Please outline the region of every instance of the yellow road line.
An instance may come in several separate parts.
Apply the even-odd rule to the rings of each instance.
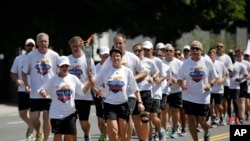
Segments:
[[[210,140],[212,141],[216,141],[222,139],[229,138],[229,132],[225,132],[227,133],[217,134],[219,135],[210,136]],[[203,137],[202,139],[199,139],[199,141],[203,141]]]

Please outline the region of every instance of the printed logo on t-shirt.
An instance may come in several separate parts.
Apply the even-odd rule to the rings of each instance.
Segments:
[[[81,71],[81,66],[80,65],[76,65],[76,66],[71,65],[69,69],[69,73],[74,75],[78,77],[80,80],[80,77],[83,73],[82,69]]]
[[[109,90],[113,92],[114,93],[118,93],[116,92],[122,91],[122,87],[125,85],[123,81],[120,80],[122,80],[122,76],[121,75],[117,76],[116,74],[116,76],[109,79],[107,83],[107,86],[109,86]]]
[[[236,73],[236,70],[232,70],[234,71],[229,71],[229,77],[231,78],[235,77]]]
[[[198,82],[203,79],[204,75],[205,77],[205,72],[204,72],[202,67],[198,67],[194,68],[192,72],[190,72],[189,76],[191,76],[193,81]]]
[[[65,85],[59,86],[59,88],[56,92],[57,97],[58,95],[58,100],[59,100],[64,103],[69,100],[71,99],[72,90],[70,88],[68,84],[63,84]]]
[[[48,60],[44,59],[46,60],[37,61],[37,65],[34,67],[36,68],[38,73],[44,76],[44,75],[48,74],[49,70],[51,67],[49,63],[49,60]]]

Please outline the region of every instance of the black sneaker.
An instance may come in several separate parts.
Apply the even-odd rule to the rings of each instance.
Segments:
[[[204,141],[210,141],[210,132],[206,133],[208,134],[204,134]]]
[[[86,141],[91,141],[91,138],[89,136],[85,136],[84,139]]]

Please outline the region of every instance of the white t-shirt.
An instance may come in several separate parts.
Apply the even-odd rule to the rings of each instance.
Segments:
[[[164,81],[163,80],[161,84],[162,90],[162,94],[167,94],[168,96],[170,89],[167,82],[167,78],[171,76],[172,75],[170,69],[170,68],[167,64],[163,63],[163,67],[164,71],[166,74],[166,79]]]
[[[117,69],[113,67],[109,67],[109,68],[106,67],[101,70],[97,75],[95,79],[95,82],[98,82],[96,83],[100,85],[96,87],[102,87],[104,99],[104,102],[107,103],[116,105],[118,104],[122,104],[128,101],[128,96],[133,95],[136,90],[140,90],[139,89],[134,78],[134,76],[131,70],[126,67],[122,66],[121,68]],[[129,89],[130,93],[126,93]]]
[[[148,58],[146,58],[144,57],[142,61],[142,63],[143,67],[147,70],[148,74],[146,78],[145,76],[145,79],[141,80],[138,80],[136,81],[138,86],[140,90],[140,91],[147,90],[152,90],[152,83],[148,83],[147,79],[153,75],[155,73],[160,71],[158,69],[152,60]]]
[[[243,65],[243,63],[235,61],[235,63],[233,65],[232,71],[229,71],[229,77],[230,83],[229,88],[232,89],[240,89],[240,83],[235,80],[235,79],[244,76],[242,75],[246,75],[248,74],[247,69],[245,65]]]
[[[186,81],[187,85],[187,89],[182,91],[182,99],[188,101],[195,103],[204,104],[209,104],[210,102],[210,91],[206,91],[204,90],[204,86],[209,83],[211,83],[208,81],[214,78],[218,78],[218,76],[213,65],[211,61],[209,61],[203,57],[201,57],[201,59],[197,61],[194,61],[190,58],[189,58],[185,61],[184,62],[177,76],[178,80]]]
[[[97,63],[95,66],[96,73],[100,72],[102,66],[101,63]]]
[[[153,99],[162,99],[162,92],[163,94],[162,90],[162,86],[161,82],[160,84],[153,82],[153,86],[152,91],[153,95]],[[155,64],[157,67],[159,71],[159,77],[165,77],[165,79],[167,75],[165,69],[164,71],[162,60],[157,57],[153,57],[153,59],[152,59]]]
[[[25,54],[21,54],[23,55],[20,55],[15,58],[10,71],[13,73],[17,74],[19,80],[22,80],[22,69],[24,65],[24,63],[26,59],[27,55]],[[18,85],[18,92],[25,92],[25,87],[24,85],[20,85],[19,87]],[[30,85],[30,75],[27,75],[28,84]]]
[[[72,53],[71,55],[68,56],[70,63],[69,69],[69,73],[74,75],[78,77],[82,83],[85,83],[88,79],[87,72],[86,74],[87,70],[87,64],[86,60],[85,55],[82,56],[78,58],[73,57]],[[85,94],[87,95],[76,95],[75,99],[78,100],[87,100],[92,101],[93,99],[92,95],[91,94],[91,90],[87,90],[89,91]],[[94,61],[91,58],[91,66],[93,77],[96,74]]]
[[[76,76],[68,73],[67,76],[63,77],[63,78],[56,75],[52,78],[40,88],[43,89],[50,95],[50,96],[52,100],[49,113],[50,118],[60,119],[68,116],[76,111],[75,106],[75,101],[74,103],[75,96],[76,94],[83,95],[84,95],[83,88],[84,86]],[[38,93],[40,90],[39,88]]]
[[[228,70],[225,66],[224,63],[220,62],[222,61],[215,60],[213,64],[218,75],[218,79],[220,79],[224,77],[224,76],[229,74]],[[220,85],[217,83],[215,83],[211,90],[211,93],[216,93],[223,94],[224,92],[224,85]]]
[[[183,63],[183,62],[176,58],[173,58],[173,60],[169,62],[165,59],[167,58],[162,59],[162,61],[163,63],[168,65],[170,69],[171,74],[172,75],[167,77],[169,80],[172,76],[173,77],[177,79],[177,75]],[[181,88],[179,84],[178,83],[174,83],[176,84],[171,84],[173,85],[169,86],[169,94],[174,93],[181,92],[182,89]]]
[[[244,60],[241,62],[247,66],[247,70],[249,74],[250,71],[250,62],[246,60]],[[248,88],[248,93],[250,93],[250,80],[247,80]]]
[[[233,65],[232,66],[232,61],[229,55],[225,54],[221,55],[223,56],[216,55],[216,60],[218,60],[224,63],[224,64],[228,70],[231,70]],[[229,86],[230,81],[229,78],[227,79],[226,79],[225,83],[224,81],[224,86]]]
[[[59,57],[58,53],[50,49],[44,54],[42,54],[37,50],[39,49],[35,49],[28,54],[26,60],[24,64],[23,71],[25,74],[30,75],[31,82],[30,84],[31,90],[30,94],[30,98],[35,99],[39,99],[43,98],[37,92],[38,89],[51,78],[58,72],[57,63],[57,61]]]
[[[244,60],[241,61],[241,63],[246,67],[248,74],[250,71],[250,63],[248,61]],[[247,81],[247,79],[243,79],[241,82]]]
[[[138,57],[134,54],[128,51],[126,51],[124,55],[122,57],[122,65],[130,69],[135,77],[136,74],[138,74],[138,72],[143,72],[141,71],[145,70],[142,64],[142,63]],[[102,64],[102,68],[101,71],[103,71],[102,69],[109,68],[113,67],[112,66],[112,62],[110,57],[108,57],[105,61],[103,65]],[[134,93],[130,91],[129,92],[129,88],[127,92],[129,95],[129,96],[134,97],[135,97]],[[133,95],[130,95],[131,93]]]

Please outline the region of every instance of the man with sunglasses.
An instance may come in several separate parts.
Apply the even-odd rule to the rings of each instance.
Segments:
[[[161,60],[163,61],[162,62],[170,67],[171,76],[167,76],[167,81],[169,88],[169,94],[167,100],[168,105],[169,103],[170,109],[170,116],[172,119],[172,129],[171,138],[177,138],[178,134],[177,136],[178,125],[179,121],[181,121],[182,127],[181,136],[185,136],[186,134],[185,127],[186,123],[184,117],[185,116],[183,111],[182,98],[182,90],[180,86],[178,85],[177,80],[177,76],[178,72],[181,67],[183,63],[179,58],[175,57],[176,51],[172,45],[167,45],[166,48],[165,58]],[[179,49],[176,53],[181,54],[180,50]]]
[[[198,137],[196,129],[196,123],[199,122],[204,130],[204,141],[210,141],[210,132],[209,130],[210,126],[206,118],[209,113],[209,109],[211,92],[210,91],[212,86],[216,83],[218,76],[215,69],[213,64],[202,56],[203,48],[201,42],[195,40],[191,44],[191,57],[184,62],[179,71],[177,76],[178,82],[182,89],[182,93],[183,105],[185,112],[188,116],[188,124],[191,135],[194,141],[198,141]]]
[[[25,41],[25,45],[24,50],[25,48],[25,53],[20,55],[16,57],[13,63],[10,72],[11,70],[11,77],[12,79],[16,84],[18,88],[18,105],[19,115],[22,120],[28,125],[28,127],[26,135],[26,139],[31,140],[33,136],[32,135],[33,129],[34,129],[31,123],[29,115],[29,107],[30,109],[29,100],[29,94],[26,93],[25,90],[24,82],[23,82],[21,74],[25,59],[26,59],[28,53],[35,49],[35,41],[31,38],[30,38]]]
[[[231,59],[228,54],[225,53],[225,47],[223,43],[222,42],[218,42],[216,46],[216,60],[222,61],[228,70],[228,71],[232,70],[232,66],[233,66]],[[226,125],[225,118],[226,114],[228,109],[230,109],[230,107],[228,107],[227,98],[228,100],[229,88],[229,78],[227,78],[223,85],[224,85],[224,91],[223,98],[222,102],[224,111],[223,112],[223,117],[219,120],[221,120],[220,124],[222,125]],[[229,117],[228,122],[229,124],[233,122],[234,121],[230,118]]]

